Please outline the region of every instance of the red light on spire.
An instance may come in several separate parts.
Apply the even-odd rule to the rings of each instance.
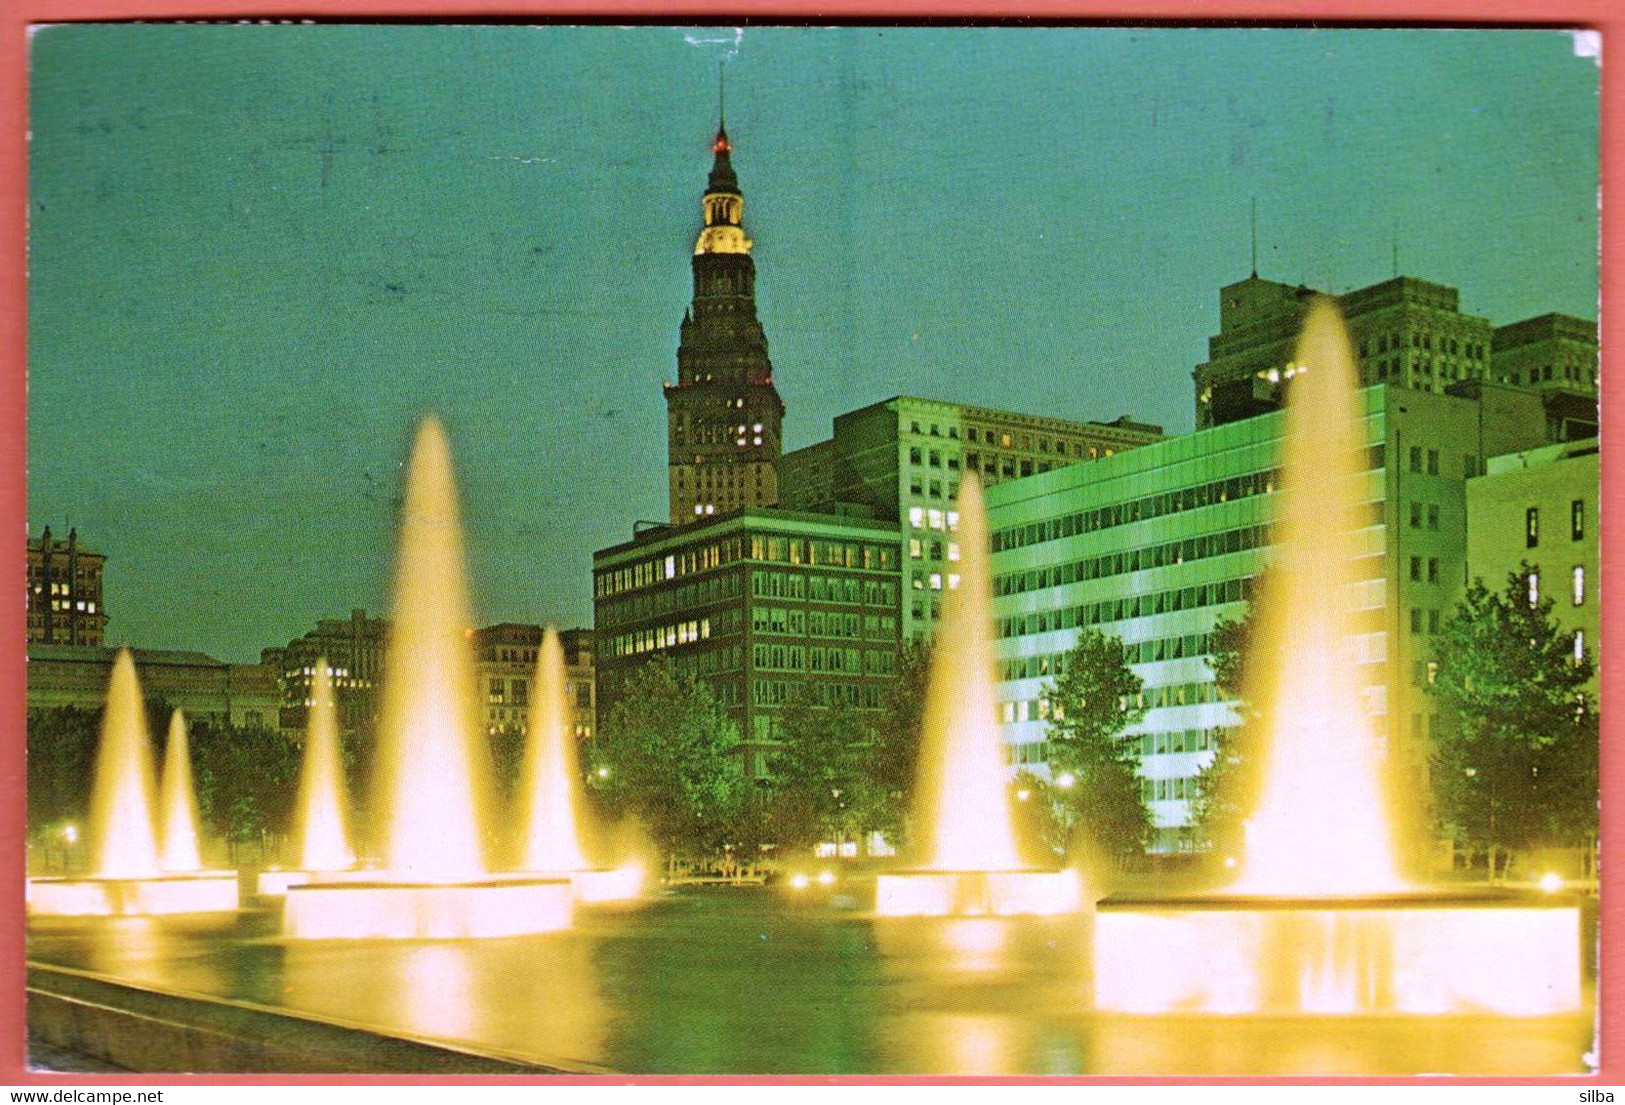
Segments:
[[[719,130],[716,138],[713,144],[713,153],[718,154],[731,152],[731,145],[726,135],[725,131]]]

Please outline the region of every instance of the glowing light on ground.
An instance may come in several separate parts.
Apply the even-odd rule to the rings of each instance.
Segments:
[[[1252,752],[1260,762],[1234,896],[1100,903],[1095,926],[1096,1006],[1116,1012],[1351,1016],[1375,1014],[1539,1016],[1578,1010],[1581,1000],[1580,919],[1575,905],[1536,894],[1493,896],[1413,890],[1399,872],[1397,840],[1408,813],[1394,796],[1383,742],[1362,701],[1353,633],[1355,566],[1366,490],[1351,341],[1337,309],[1324,299],[1310,306],[1288,408],[1271,582],[1261,600],[1248,700],[1260,706],[1262,730]]]
[[[968,914],[1062,913],[1078,910],[1082,904],[1081,886],[1074,873],[1030,870],[1020,860],[1006,792],[1003,754],[997,731],[991,627],[991,590],[986,519],[978,479],[969,473],[961,483],[959,503],[960,586],[949,593],[926,696],[920,757],[920,824],[926,828],[928,861],[924,870],[883,874],[877,881],[876,911],[881,916]]]
[[[189,753],[186,722],[182,710],[173,711],[167,736],[164,766],[161,780],[160,805],[163,813],[162,852],[159,865],[165,873],[195,872],[202,868],[199,849],[198,816]]]
[[[1096,998],[1102,1009],[1142,1014],[1493,1014],[1505,1016],[1541,1016],[1578,1010],[1582,1001],[1578,910],[1527,899],[1417,898],[1315,901],[1102,902],[1096,917]]]
[[[354,874],[344,881],[315,880],[287,887],[282,924],[287,935],[308,939],[451,939],[516,935],[556,930],[570,925],[575,893],[568,878],[530,875],[490,877],[484,850],[484,830],[489,821],[488,758],[474,736],[479,732],[473,655],[464,630],[472,623],[466,589],[458,507],[449,449],[442,426],[432,416],[422,423],[411,457],[403,510],[393,623],[387,656],[377,767],[380,783],[373,797],[374,824],[382,826],[383,871]]]

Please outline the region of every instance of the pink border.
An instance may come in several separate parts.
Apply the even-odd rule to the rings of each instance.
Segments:
[[[283,19],[550,22],[579,20],[670,23],[1030,20],[1045,22],[1498,25],[1592,28],[1603,32],[1605,49],[1625,18],[1605,0],[1097,0],[1088,3],[1063,0],[918,0],[890,5],[859,0],[731,0],[707,6],[670,0],[576,0],[572,3],[457,0],[16,0],[0,7],[0,72],[20,75],[0,85],[0,393],[0,516],[16,525],[26,519],[25,277],[26,237],[27,35],[33,22],[193,19]],[[0,699],[11,722],[0,727],[0,793],[13,799],[0,805],[0,1015],[0,1080],[17,1085],[441,1084],[446,1083],[535,1084],[527,1077],[295,1076],[109,1076],[33,1074],[23,1067],[23,902],[25,612],[14,591],[0,618]],[[1194,1078],[690,1077],[559,1077],[549,1084],[848,1084],[1341,1085],[1438,1084],[1438,1078]],[[1603,1070],[1595,1077],[1449,1080],[1452,1085],[1616,1085],[1625,1075],[1620,1003],[1625,1000],[1625,956],[1617,947],[1623,911],[1614,894],[1603,893],[1600,916],[1605,939],[1600,974]],[[1621,289],[1615,263],[1625,236],[1606,216],[1602,223],[1601,341],[1604,384],[1612,383],[1614,352],[1625,341]],[[1620,184],[1625,135],[1609,126],[1625,109],[1625,86],[1615,65],[1602,67],[1602,188],[1610,196]],[[1615,744],[1624,702],[1610,663],[1604,662],[1601,683],[1603,793],[1625,784],[1625,762]],[[1602,452],[1601,542],[1605,557],[1625,535],[1621,466],[1610,447]],[[1625,872],[1617,851],[1625,837],[1625,813],[1614,801],[1602,803],[1602,886],[1612,888]],[[23,579],[25,546],[16,527],[11,540],[0,541],[0,579]],[[1625,415],[1611,402],[1603,407],[1603,435],[1612,444],[1625,430]],[[1625,609],[1608,572],[1602,594],[1604,623]]]

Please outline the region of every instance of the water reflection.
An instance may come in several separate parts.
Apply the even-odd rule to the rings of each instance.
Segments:
[[[739,890],[666,897],[635,913],[584,911],[572,932],[466,942],[281,941],[274,912],[214,923],[182,918],[79,918],[30,923],[29,957],[166,989],[215,993],[399,1034],[449,1041],[543,1063],[648,1073],[1108,1074],[1125,1075],[1481,1073],[1501,1076],[1579,1072],[1593,1033],[1586,1017],[1234,1017],[1102,1014],[1092,1009],[1091,924],[1086,918],[871,918],[792,906],[769,892]]]

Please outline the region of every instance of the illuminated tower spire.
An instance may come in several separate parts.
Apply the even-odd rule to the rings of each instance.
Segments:
[[[733,149],[719,105],[719,126],[711,147],[714,160],[702,202],[703,226],[698,235],[692,259],[694,299],[681,324],[677,384],[667,385],[670,513],[673,523],[691,522],[746,506],[771,505],[777,501],[775,461],[780,454],[783,404],[774,386],[765,335],[755,311],[753,245],[743,226],[744,200],[731,160]]]

